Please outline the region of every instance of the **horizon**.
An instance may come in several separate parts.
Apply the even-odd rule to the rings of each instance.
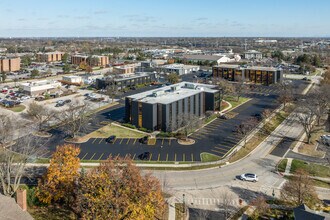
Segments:
[[[227,38],[232,37],[289,38],[330,38],[330,22],[330,16],[327,10],[330,6],[330,2],[319,0],[312,1],[304,0],[294,0],[290,1],[280,0],[272,0],[268,1],[256,0],[249,2],[238,0],[234,2],[229,2],[222,0],[209,0],[205,2],[184,0],[178,1],[173,0],[163,1],[142,0],[137,2],[133,0],[117,1],[98,0],[91,2],[86,0],[72,1],[59,0],[55,3],[38,0],[28,1],[18,0],[14,2],[7,0],[2,0],[0,4],[1,9],[0,18],[0,38],[22,38],[63,37],[68,38],[101,37],[130,37],[134,38],[143,37],[190,37],[194,38],[203,37]]]

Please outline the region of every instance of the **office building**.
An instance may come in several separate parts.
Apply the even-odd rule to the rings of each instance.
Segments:
[[[21,83],[20,86],[20,87],[25,94],[32,96],[36,96],[41,95],[45,93],[51,93],[57,91],[61,87],[61,83],[57,81],[49,80],[43,80],[41,81],[37,81],[25,83]]]
[[[90,56],[84,55],[76,54],[71,56],[71,63],[76,65],[80,65],[80,63],[84,62],[91,66],[96,66],[105,67],[109,65],[109,57],[107,56],[100,56],[94,55]],[[92,62],[92,58],[96,58],[98,60],[97,64],[96,62]]]
[[[62,52],[56,51],[55,52],[39,53],[37,53],[37,61],[40,62],[55,62],[60,61],[62,60],[62,56],[66,53]]]
[[[142,127],[152,131],[156,130],[171,131],[178,129],[177,125],[178,121],[184,117],[184,115],[188,115],[192,114],[198,117],[203,117],[206,111],[216,111],[220,109],[220,91],[213,85],[186,82],[182,82],[169,86],[163,87],[145,92],[126,97],[125,104],[125,118],[126,122],[130,123],[140,128]]]
[[[20,65],[21,59],[18,57],[0,57],[0,72],[8,72],[19,71],[20,69]]]
[[[62,76],[62,81],[69,84],[81,84],[83,81],[82,77],[80,76]]]
[[[149,84],[155,81],[156,81],[156,74],[154,73],[135,73],[137,74],[132,73],[134,74],[129,74],[113,75],[108,77],[96,79],[96,88],[99,89],[105,89],[107,86],[115,84],[119,90],[125,89],[127,86],[127,88],[131,88],[138,85],[145,84]]]
[[[159,67],[159,71],[167,73],[175,73],[179,75],[189,74],[189,73],[198,71],[200,68],[199,66],[193,65],[175,64],[171,64],[167,65],[164,65]]]
[[[221,64],[223,65],[214,66],[212,70],[212,73],[213,77],[217,78],[217,77],[226,79],[230,81],[237,81],[242,80],[248,82],[252,82],[258,84],[268,85],[277,83],[282,81],[283,75],[282,70],[277,68],[271,67],[250,66],[246,67],[242,67],[238,65],[231,65]]]
[[[113,72],[117,74],[127,74],[134,73],[135,69],[135,65],[123,65],[121,66],[114,66],[113,68]]]
[[[244,54],[244,58],[246,59],[250,59],[248,60],[253,59],[262,59],[263,56],[261,52],[254,50],[248,50],[250,51],[246,51]]]

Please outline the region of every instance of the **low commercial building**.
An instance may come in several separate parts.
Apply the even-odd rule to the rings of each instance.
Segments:
[[[37,61],[40,62],[55,62],[60,61],[62,60],[62,56],[66,53],[62,52],[56,51],[54,52],[38,53],[37,54]]]
[[[188,115],[194,115],[198,117],[203,117],[206,111],[216,111],[220,109],[220,91],[213,85],[186,82],[182,82],[173,85],[160,88],[126,97],[125,104],[125,118],[126,122],[130,123],[140,128],[142,127],[154,131],[154,130],[171,131],[178,129],[180,125],[178,121]]]
[[[18,57],[0,57],[0,72],[10,72],[19,71],[20,69],[20,65],[21,59]]]
[[[127,74],[134,73],[135,69],[135,65],[123,65],[121,66],[117,66],[113,67],[113,72],[117,74]]]
[[[247,59],[262,59],[263,56],[261,52],[254,50],[248,50],[250,51],[246,51],[244,54],[244,58]]]
[[[41,80],[43,81],[37,81],[25,83],[21,83],[20,86],[20,87],[25,94],[32,96],[36,96],[41,95],[45,93],[52,93],[56,91],[61,87],[61,83],[57,81],[45,80]]]
[[[170,64],[168,65],[160,66],[159,69],[161,72],[170,73],[175,73],[179,75],[189,74],[189,73],[197,71],[201,68],[200,67],[195,65],[191,65],[177,64]]]
[[[234,56],[234,55],[230,57],[225,55],[206,55],[190,54],[186,54],[181,58],[187,61],[198,62],[203,62],[207,61],[210,63],[216,62],[219,65],[221,63],[236,62],[238,58],[239,57]]]
[[[144,84],[148,84],[153,82],[156,81],[156,74],[154,73],[135,73],[137,74],[132,74],[112,75],[112,76],[100,79],[96,79],[96,88],[99,89],[105,89],[107,86],[115,84],[119,90],[126,89],[124,88],[129,87],[131,88],[138,85]]]
[[[80,84],[84,81],[83,80],[81,76],[63,76],[62,79],[62,81],[67,82],[71,84]]]
[[[212,70],[212,74],[214,78],[219,78],[217,77],[226,79],[230,81],[237,81],[242,80],[248,82],[252,82],[258,84],[268,85],[277,83],[282,81],[283,77],[283,73],[281,69],[276,68],[272,67],[266,67],[254,66],[242,67],[238,65],[231,65],[221,64],[223,65],[214,66]]]
[[[80,65],[80,63],[84,62],[91,66],[99,66],[104,67],[109,65],[109,57],[107,56],[102,56],[94,55],[90,56],[78,54],[76,54],[71,56],[71,63],[76,65]],[[92,58],[96,58],[98,60],[97,64],[96,62],[92,62]]]

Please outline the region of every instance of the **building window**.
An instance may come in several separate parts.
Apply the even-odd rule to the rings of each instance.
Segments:
[[[138,102],[138,127],[140,127],[141,129],[142,125],[143,118],[142,115],[142,103],[140,102]]]

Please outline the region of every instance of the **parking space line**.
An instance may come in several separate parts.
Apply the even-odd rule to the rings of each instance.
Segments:
[[[93,145],[94,143],[97,139],[96,137],[92,142]]]
[[[129,137],[126,143],[127,145],[129,143],[130,139]]]
[[[160,154],[159,152],[157,161],[161,160],[160,159]]]
[[[183,162],[185,162],[185,152],[183,155]]]
[[[115,138],[115,141],[114,139],[113,143],[114,145],[117,140],[117,138]]]
[[[215,152],[222,155],[225,153],[223,152],[221,152],[217,150],[211,149],[211,151]]]
[[[112,157],[112,153],[111,152],[108,156],[109,157],[107,158]]]
[[[104,154],[103,152],[100,157],[99,156],[98,160],[102,160],[101,159]]]
[[[122,141],[125,139],[123,138],[122,138],[119,144],[122,144]]]
[[[164,143],[164,139],[163,137],[161,145],[165,144]]]
[[[136,155],[137,154],[134,154],[132,160],[134,160],[134,159]]]
[[[168,161],[168,152],[166,156],[166,161]]]
[[[149,161],[151,161],[152,157],[152,153],[150,153]]]
[[[103,138],[99,141],[99,145],[103,140],[104,138]]]
[[[171,145],[171,139],[169,139],[169,145]]]
[[[84,157],[81,158],[82,161],[85,157],[86,157],[88,153],[87,152],[84,156]]]
[[[95,152],[89,160],[92,160],[96,153]]]
[[[120,154],[118,153],[116,157],[114,158],[118,159]]]
[[[137,139],[136,137],[133,143],[134,146],[135,144]]]
[[[193,162],[194,161],[193,158],[193,153],[191,153],[191,161]]]
[[[176,156],[177,156],[175,152],[175,156],[174,161],[176,161]]]

